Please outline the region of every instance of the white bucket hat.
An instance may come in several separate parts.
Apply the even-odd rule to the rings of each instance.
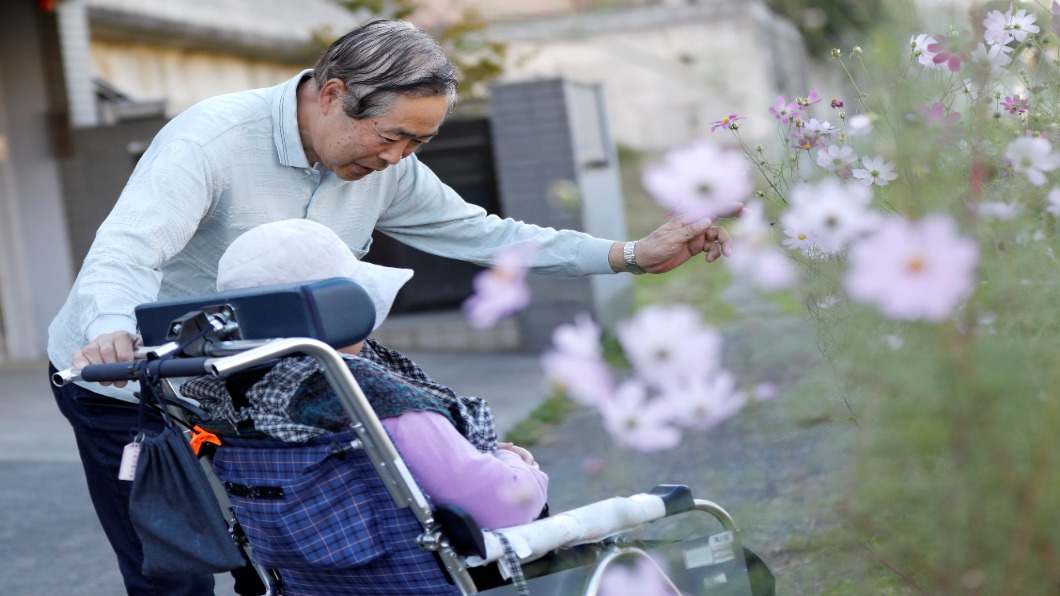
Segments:
[[[304,219],[292,219],[268,223],[249,230],[237,238],[218,261],[217,290],[223,291],[277,284],[305,282],[336,277],[345,277],[355,281],[364,288],[375,306],[375,328],[382,324],[389,312],[398,291],[414,275],[412,270],[386,267],[359,261],[334,231],[324,225]]]

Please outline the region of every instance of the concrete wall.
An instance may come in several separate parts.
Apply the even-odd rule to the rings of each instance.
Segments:
[[[493,24],[488,30],[490,38],[509,42],[509,58],[504,80],[513,81],[555,77],[600,84],[608,98],[612,130],[618,143],[644,150],[663,150],[709,134],[710,122],[734,112],[766,112],[776,95],[805,95],[809,90],[801,38],[794,26],[770,13],[759,1],[725,0],[716,2],[673,6],[652,6]],[[763,138],[772,131],[772,123],[766,118],[750,119],[743,131],[751,139]]]
[[[72,280],[70,259],[57,163],[51,133],[63,134],[62,125],[50,127],[51,109],[58,94],[48,87],[45,74],[48,69],[61,69],[61,64],[48,62],[42,32],[50,30],[39,21],[54,17],[38,14],[33,2],[7,2],[0,4],[0,306],[3,322],[1,357],[21,360],[39,358],[45,353],[47,326],[63,302]]]
[[[606,108],[597,88],[555,79],[495,85],[491,89],[490,109],[502,210],[506,216],[546,227],[581,230],[601,238],[625,240],[627,236],[617,160],[604,115]],[[523,350],[537,351],[550,346],[552,330],[559,325],[571,322],[576,314],[584,311],[608,326],[628,313],[632,306],[631,278],[627,275],[605,275],[571,279],[531,276],[528,281],[534,296],[530,306],[518,315]],[[551,199],[557,182],[572,185],[580,199],[572,205]],[[577,119],[598,121],[598,127],[575,126]]]

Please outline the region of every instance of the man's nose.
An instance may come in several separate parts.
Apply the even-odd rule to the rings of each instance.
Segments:
[[[391,165],[396,165],[405,155],[404,149],[408,142],[400,142],[389,145],[379,153],[379,157]]]

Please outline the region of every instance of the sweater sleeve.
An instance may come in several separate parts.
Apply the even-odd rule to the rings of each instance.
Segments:
[[[437,504],[451,504],[461,506],[484,528],[493,529],[525,524],[537,518],[547,499],[548,477],[545,473],[526,464],[514,453],[502,450],[491,454],[480,452],[458,433],[450,422],[437,413],[416,411],[381,420],[410,470],[426,494]]]

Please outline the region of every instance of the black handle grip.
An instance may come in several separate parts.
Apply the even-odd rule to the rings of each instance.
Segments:
[[[84,367],[80,370],[80,375],[83,380],[93,382],[104,382],[125,381],[137,378],[139,369],[140,361],[135,362],[129,362],[91,365]]]
[[[92,382],[112,382],[138,379],[142,365],[147,367],[148,372],[154,376],[163,377],[176,377],[199,376],[207,373],[205,364],[208,358],[190,358],[168,359],[147,361],[141,360],[132,362],[92,365],[82,368],[80,372],[81,379]]]
[[[148,372],[153,375],[161,377],[178,377],[199,376],[207,374],[206,366],[206,362],[210,358],[202,357],[194,358],[181,358],[147,361]]]

